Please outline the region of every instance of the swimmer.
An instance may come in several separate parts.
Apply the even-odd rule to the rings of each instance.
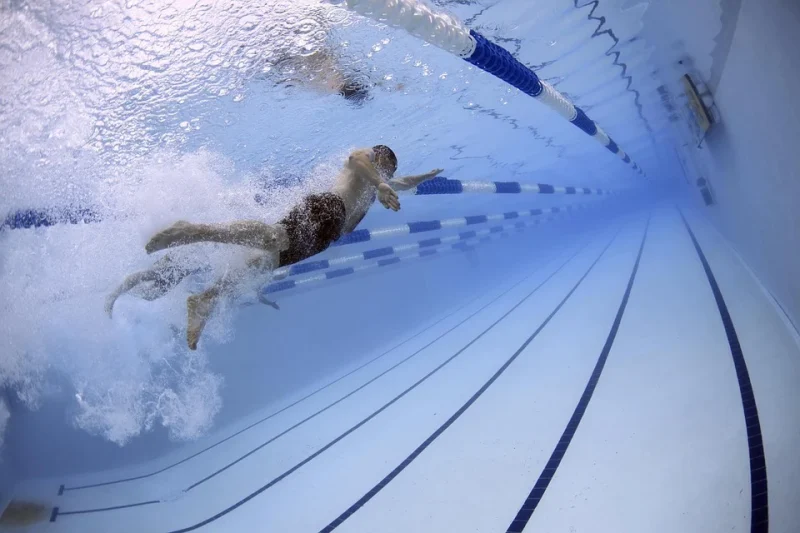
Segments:
[[[254,220],[239,221],[226,224],[196,224],[180,221],[153,236],[144,249],[150,253],[176,246],[205,242],[234,244],[257,249],[262,253],[248,262],[247,268],[231,272],[221,277],[210,289],[187,298],[187,342],[190,349],[195,350],[202,331],[220,296],[232,294],[235,287],[241,284],[246,277],[270,272],[277,267],[291,265],[322,252],[343,235],[352,232],[364,217],[376,198],[387,209],[399,212],[400,204],[396,191],[408,190],[439,175],[443,170],[437,169],[421,175],[393,178],[397,168],[397,158],[391,149],[382,144],[369,149],[360,149],[351,153],[329,191],[307,196],[276,224],[268,224]]]
[[[296,85],[302,85],[323,94],[338,94],[351,104],[360,105],[371,97],[372,84],[363,76],[359,76],[356,72],[349,72],[343,66],[343,61],[325,48],[309,55],[298,55],[285,58],[275,63],[273,67],[279,83],[289,87]]]
[[[193,268],[183,265],[168,254],[156,262],[150,269],[138,272],[126,277],[122,284],[106,298],[105,310],[109,317],[113,318],[113,308],[117,299],[124,294],[134,290],[133,295],[148,301],[152,301],[161,298],[178,285],[188,276],[210,271],[210,267],[206,266]],[[259,302],[279,310],[277,303],[270,301],[259,293]]]

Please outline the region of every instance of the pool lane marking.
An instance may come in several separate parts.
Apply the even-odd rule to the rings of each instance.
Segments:
[[[496,372],[469,400],[433,433],[402,462],[355,503],[321,530],[320,533],[330,533],[366,504],[398,475],[466,411],[505,371],[518,357],[548,324],[565,304],[590,273],[616,239],[616,234],[584,274],[551,313]]]
[[[766,463],[759,416],[755,398],[745,359],[732,318],[712,270],[702,249],[682,211],[678,209],[704,269],[713,293],[727,337],[737,377],[745,420],[748,441],[751,490],[751,533],[769,533],[768,487]]]
[[[215,443],[183,459],[155,471],[145,474],[103,482],[69,487],[63,484],[59,486],[58,495],[62,495],[66,491],[72,491],[88,489],[144,479],[164,472],[188,461],[218,446],[301,403],[382,358],[461,311],[479,299],[484,295],[479,295],[453,312],[448,314],[396,345],[358,367],[275,412],[259,420]]]
[[[426,345],[388,369],[326,407],[320,410],[272,438],[220,469],[183,490],[186,492],[209,480],[284,435],[351,396],[420,353],[451,332],[456,329],[539,272],[538,270],[521,279],[476,311]],[[60,511],[59,507],[54,507],[49,521],[55,522],[58,516],[85,514],[129,508],[160,503],[159,499],[116,506],[69,511]],[[499,320],[501,320],[517,307],[560,271],[587,247],[589,242],[580,247],[562,264],[510,311]],[[488,331],[487,330],[477,337],[468,345],[410,388],[381,408],[383,410],[421,383],[448,363]],[[342,435],[335,441],[331,443],[300,465],[304,464],[312,459],[317,455],[346,436]],[[362,425],[381,411],[377,411],[360,423]],[[359,426],[351,428],[350,432],[354,431]],[[285,473],[278,481],[289,474]],[[296,466],[290,473],[300,467]],[[495,327],[497,322],[488,328]],[[269,487],[262,487],[262,491]],[[236,506],[240,505],[245,502],[240,502]]]
[[[324,452],[374,418],[443,368],[471,346],[502,321],[527,300],[567,265],[580,252],[577,252],[565,262],[555,271],[530,292],[501,317],[453,355],[400,394],[377,410],[371,415],[355,425],[325,446],[296,465],[246,497],[213,516],[201,522],[169,533],[185,533],[204,526],[216,520],[229,513],[273,486]],[[616,238],[618,231],[600,255],[602,256]]]
[[[638,271],[646,240],[650,222],[648,218],[636,260],[632,269],[628,283],[605,343],[588,382],[580,399],[565,429],[542,472],[509,526],[505,533],[522,533],[545,493],[559,466],[576,432],[595,390],[617,335],[634,283]]]

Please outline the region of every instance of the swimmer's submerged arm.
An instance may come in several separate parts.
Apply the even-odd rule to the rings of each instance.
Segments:
[[[435,169],[424,174],[401,177],[389,180],[389,185],[396,191],[403,191],[412,189],[416,187],[420,184],[433,178],[440,174],[444,170],[440,169]]]

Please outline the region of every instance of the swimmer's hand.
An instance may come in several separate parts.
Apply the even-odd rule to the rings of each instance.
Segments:
[[[394,211],[400,211],[400,202],[397,194],[388,183],[381,183],[378,187],[378,198],[381,204],[388,209],[392,209]]]
[[[421,176],[422,177],[426,180],[432,179],[433,178],[444,172],[444,169],[435,169],[428,172],[426,173]]]

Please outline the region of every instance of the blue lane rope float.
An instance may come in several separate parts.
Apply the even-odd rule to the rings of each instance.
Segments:
[[[548,83],[539,79],[535,72],[514,58],[510,52],[489,40],[479,33],[469,29],[459,20],[453,16],[436,10],[431,6],[412,0],[345,0],[348,8],[372,19],[401,29],[460,57],[471,64],[498,78],[543,103],[617,155],[639,174],[644,175],[642,169],[581,109],[573,104]]]
[[[456,251],[464,252],[473,250],[480,244],[508,237],[511,231],[521,231],[536,224],[519,222],[506,227],[499,226],[475,232],[467,232],[455,237],[459,242],[442,246],[422,247],[415,252],[402,255],[396,255],[380,259],[376,262],[363,264],[320,273],[313,276],[299,279],[285,279],[269,284],[262,289],[262,293],[266,295],[332,280],[366,271],[402,263],[407,263],[416,259],[440,255],[445,252]]]
[[[373,263],[364,264],[330,271],[306,278],[296,280],[292,279],[287,279],[274,283],[268,285],[262,289],[262,294],[270,294],[321,282],[327,281],[369,270],[401,263],[406,263],[411,260],[437,255],[441,254],[444,248],[434,248],[424,250],[411,254],[386,258]],[[466,251],[475,248],[466,242],[449,246],[450,250]],[[491,237],[484,237],[483,239],[491,239]]]
[[[406,235],[461,227],[499,221],[572,211],[585,208],[593,204],[569,204],[571,205],[542,208],[488,215],[477,215],[437,220],[419,221],[381,228],[373,229],[358,229],[343,236],[330,246],[342,246],[379,239],[395,237]]]
[[[399,193],[419,196],[459,194],[555,194],[578,195],[609,195],[615,192],[609,189],[591,188],[519,182],[483,181],[478,180],[466,181],[443,178],[435,178],[412,189]],[[4,229],[26,229],[51,226],[59,224],[74,224],[99,222],[103,219],[96,208],[70,207],[47,209],[25,209],[9,214],[0,226],[0,232]]]
[[[555,208],[551,210],[545,210],[550,216],[529,221],[523,221],[476,230],[468,231],[446,237],[426,239],[403,245],[373,249],[349,256],[332,259],[316,260],[276,269],[274,273],[273,283],[266,285],[262,290],[265,294],[280,292],[308,284],[315,283],[350,275],[362,271],[407,261],[411,258],[419,258],[437,254],[444,250],[465,250],[465,247],[471,248],[480,243],[507,236],[513,231],[521,231],[538,225],[543,221],[553,221],[559,213],[566,215],[576,212],[573,210]],[[359,263],[380,258],[377,263],[345,268],[318,274],[312,277],[296,280],[286,279],[293,276],[339,267],[351,263]],[[587,204],[579,204],[578,209],[587,209]],[[411,253],[403,258],[397,257],[407,252]]]
[[[600,196],[613,194],[614,191],[609,189],[591,188],[520,182],[480,181],[476,180],[466,181],[443,178],[436,178],[418,185],[416,188],[401,192],[398,194],[429,195],[472,194],[523,194],[527,193],[538,194],[594,195]]]
[[[8,215],[5,220],[0,226],[0,232],[4,229],[23,229],[43,227],[47,227],[59,224],[73,224],[99,222],[102,218],[93,208],[69,207],[65,208],[39,209],[25,209],[17,211]]]
[[[378,259],[384,259],[402,254],[415,252],[426,249],[434,249],[446,246],[457,246],[462,242],[485,237],[493,234],[506,232],[516,229],[521,229],[538,225],[542,219],[535,219],[531,221],[495,226],[478,230],[464,231],[453,235],[423,239],[412,243],[376,248],[355,254],[331,259],[312,260],[276,269],[273,273],[273,280],[278,281],[290,277],[342,266],[347,264]],[[551,217],[544,220],[553,220]]]

